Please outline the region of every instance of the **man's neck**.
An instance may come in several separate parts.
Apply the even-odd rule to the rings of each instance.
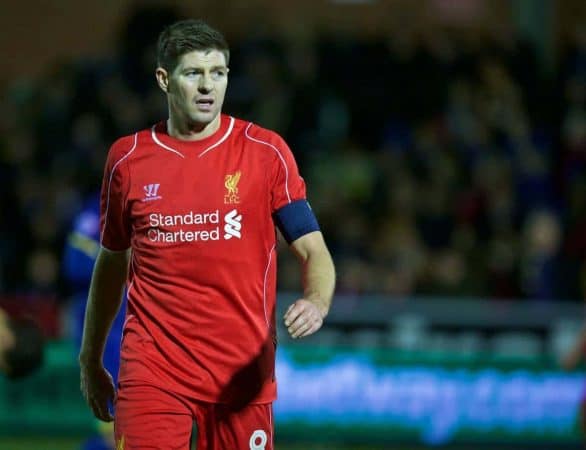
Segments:
[[[204,139],[212,135],[219,129],[221,122],[221,114],[218,114],[211,122],[207,123],[186,122],[186,121],[179,120],[171,115],[167,121],[167,131],[169,135],[177,139],[189,141],[195,141]]]

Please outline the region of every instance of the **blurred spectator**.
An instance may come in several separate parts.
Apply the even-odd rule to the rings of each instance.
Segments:
[[[27,376],[35,371],[42,365],[44,354],[44,340],[42,332],[38,325],[29,319],[22,318],[18,319],[9,317],[5,311],[0,308],[0,373],[11,379],[21,378]]]
[[[566,352],[561,359],[560,364],[566,371],[575,370],[584,363],[586,352],[586,325],[583,325],[581,329],[576,335],[571,347]],[[579,407],[579,413],[577,419],[583,437],[586,437],[586,391],[583,391]]]
[[[527,297],[544,300],[551,300],[559,297],[560,291],[559,255],[561,240],[561,228],[558,218],[550,211],[543,210],[535,212],[527,218],[523,230],[520,267],[522,291]]]

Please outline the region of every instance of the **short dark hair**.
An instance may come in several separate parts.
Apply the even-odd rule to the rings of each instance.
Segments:
[[[226,64],[228,64],[230,54],[228,45],[226,40],[222,33],[210,26],[202,20],[189,19],[176,22],[163,30],[159,36],[157,48],[157,65],[172,73],[178,64],[180,57],[185,54],[194,51],[200,51],[214,49],[222,52],[225,56]]]
[[[44,358],[44,338],[43,333],[39,326],[33,321],[24,317],[23,319],[9,319],[8,326],[14,337],[14,345],[5,353],[5,360],[7,368],[6,376],[11,379],[15,379],[25,377],[34,371],[42,365]]]

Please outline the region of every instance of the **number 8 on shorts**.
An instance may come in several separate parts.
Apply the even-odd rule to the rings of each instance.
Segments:
[[[261,430],[255,430],[252,434],[249,441],[249,446],[250,450],[264,450],[267,443],[267,435],[265,431]]]

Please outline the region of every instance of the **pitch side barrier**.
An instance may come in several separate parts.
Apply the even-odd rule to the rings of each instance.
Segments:
[[[425,445],[465,445],[522,448],[568,448],[578,445],[576,418],[585,380],[583,368],[574,372],[562,372],[557,365],[556,342],[569,338],[582,315],[566,315],[574,306],[581,311],[581,305],[561,304],[557,312],[549,311],[549,325],[541,307],[531,321],[527,316],[534,307],[528,305],[516,326],[510,317],[501,321],[498,313],[484,324],[469,305],[468,315],[457,327],[458,308],[452,303],[451,318],[436,308],[424,309],[430,299],[413,299],[412,308],[401,306],[401,310],[387,299],[364,298],[363,308],[374,308],[375,316],[355,314],[358,298],[337,298],[321,340],[318,335],[306,340],[289,340],[281,329],[277,363],[277,376],[280,383],[278,400],[275,404],[275,419],[279,437],[282,441],[331,442],[349,442],[388,446],[398,442]],[[55,340],[50,344],[45,368],[33,377],[16,383],[0,379],[0,434],[67,435],[83,434],[92,430],[92,418],[79,393],[78,371],[73,344]],[[281,308],[297,295],[293,293],[279,295]],[[511,339],[508,354],[498,341]],[[474,333],[480,333],[480,341],[458,335]],[[541,351],[534,350],[536,341]],[[527,334],[536,339],[527,341]],[[419,311],[417,320],[413,311]],[[305,430],[300,438],[299,429]]]

